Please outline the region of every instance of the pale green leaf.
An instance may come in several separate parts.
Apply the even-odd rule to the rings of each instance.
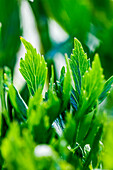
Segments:
[[[40,85],[42,89],[42,91],[45,83],[45,82],[47,74],[47,68],[46,63],[44,59],[44,57],[39,54],[37,54],[36,50],[31,44],[21,37],[21,41],[22,41],[27,51],[27,53],[25,55],[25,60],[21,59],[20,64],[20,71],[26,81],[31,95],[33,96],[34,94],[37,90]]]
[[[87,56],[83,49],[83,48],[80,42],[75,38],[74,41],[74,48],[72,52],[70,62],[70,66],[72,71],[73,79],[74,84],[72,89],[70,101],[72,105],[75,110],[78,110],[79,104],[79,97],[81,93],[81,88],[83,76],[88,69],[89,69],[90,65],[90,61],[91,60],[87,59]]]
[[[77,91],[80,95],[81,89],[82,77],[86,71],[87,70],[88,70],[90,65],[90,61],[91,60],[87,59],[87,56],[83,49],[83,48],[80,42],[75,38],[74,41],[74,48],[71,55],[70,64],[72,72],[74,83],[76,92]]]
[[[83,77],[82,85],[81,88],[80,105],[79,114],[80,114],[79,116],[83,114],[84,113],[88,113],[92,108],[93,107],[94,107],[96,102],[102,91],[104,86],[104,82],[103,69],[101,68],[100,59],[99,61],[99,56],[96,54],[94,58],[94,60],[92,64],[92,68],[89,68],[88,71],[86,71]]]

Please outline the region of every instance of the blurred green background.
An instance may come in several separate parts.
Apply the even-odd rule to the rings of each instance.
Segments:
[[[69,57],[73,47],[73,39],[74,37],[78,38],[81,42],[85,51],[88,55],[92,62],[95,53],[99,53],[100,58],[104,71],[105,79],[108,79],[113,73],[113,0],[56,0],[10,0],[12,1],[4,0],[0,0],[0,67],[8,66],[12,72],[14,85],[19,89],[21,95],[27,104],[28,103],[29,95],[27,87],[24,80],[19,72],[19,66],[20,58],[25,56],[25,50],[23,46],[20,41],[20,36],[22,36],[34,46],[37,50],[37,51],[44,55],[46,61],[48,65],[48,76],[49,78],[51,64],[53,64],[55,69],[55,78],[58,79],[60,70],[65,63],[64,54],[67,53]],[[103,157],[106,168],[110,161],[112,165],[112,161],[113,155],[112,150],[109,146],[112,146],[112,142],[109,145],[109,141],[112,141],[113,131],[112,133],[113,125],[113,116],[109,116],[113,114],[113,89],[111,93],[107,98],[99,107],[100,113],[105,112],[112,121],[105,126],[106,131],[105,138],[108,138],[108,143],[105,143],[107,149],[109,154],[105,154]]]
[[[61,66],[65,64],[64,58],[64,54],[66,53],[70,54],[73,47],[73,36],[79,39],[83,45],[83,46],[89,57],[93,60],[94,53],[99,53],[99,54],[104,72],[105,78],[109,78],[113,73],[113,66],[112,68],[113,60],[113,52],[112,48],[113,44],[113,1],[111,0],[73,0],[36,0],[32,1],[24,0],[14,0],[10,1],[4,0],[0,0],[0,67],[6,66],[10,67],[14,76],[14,83],[17,87],[21,89],[23,85],[23,80],[18,70],[19,66],[19,61],[20,57],[23,57],[25,52],[20,42],[19,36],[23,36],[27,41],[30,41],[37,50],[39,52],[44,55],[49,67],[49,73],[51,63],[53,63],[55,67],[56,79],[59,77],[59,71]]]

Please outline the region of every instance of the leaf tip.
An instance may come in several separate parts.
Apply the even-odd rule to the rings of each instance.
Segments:
[[[20,36],[20,37],[21,42],[23,37],[21,36]]]

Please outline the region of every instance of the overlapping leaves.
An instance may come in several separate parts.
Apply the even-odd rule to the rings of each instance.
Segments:
[[[71,92],[71,96],[70,100],[72,105],[76,112],[77,110],[79,115],[79,116],[83,114],[87,114],[88,112],[92,110],[93,106],[94,108],[98,99],[100,103],[104,100],[107,95],[109,90],[110,90],[113,80],[112,76],[108,81],[105,82],[104,80],[103,71],[100,63],[99,56],[96,54],[94,58],[94,60],[92,64],[92,68],[90,65],[90,61],[91,60],[87,59],[87,54],[85,53],[81,44],[77,39],[74,39],[74,48],[71,55],[70,61],[71,71],[72,69],[73,80],[74,84]]]
[[[60,153],[61,159],[67,162],[75,168],[75,169],[85,167],[87,170],[91,165],[93,168],[97,168],[99,163],[99,159],[97,155],[100,151],[100,141],[102,136],[103,130],[103,122],[104,116],[98,112],[98,106],[106,97],[112,85],[113,81],[113,76],[105,82],[104,80],[103,71],[100,62],[99,57],[96,53],[91,67],[90,61],[87,56],[84,52],[81,44],[76,38],[74,41],[74,49],[69,60],[67,56],[65,56],[66,62],[66,71],[64,66],[63,68],[62,66],[60,80],[55,83],[54,76],[54,69],[52,65],[51,70],[51,76],[50,81],[47,92],[45,94],[45,98],[43,98],[42,92],[46,79],[47,73],[47,69],[45,61],[43,57],[36,53],[36,49],[33,48],[32,45],[22,38],[21,39],[25,46],[27,53],[25,56],[25,60],[21,59],[20,64],[20,71],[25,79],[27,83],[30,92],[32,96],[29,100],[28,107],[14,86],[11,79],[11,74],[6,68],[3,75],[3,70],[0,70],[1,85],[0,93],[1,97],[5,99],[3,94],[4,88],[7,89],[8,95],[8,103],[11,107],[7,107],[6,114],[3,115],[9,114],[9,124],[7,124],[7,129],[1,134],[3,126],[4,128],[3,119],[0,112],[0,124],[3,124],[0,128],[0,136],[5,135],[8,128],[10,128],[9,135],[3,140],[2,149],[2,153],[0,157],[6,161],[8,168],[11,166],[13,167],[12,162],[15,162],[16,167],[21,166],[15,156],[8,160],[9,154],[15,153],[13,155],[20,154],[21,161],[24,166],[24,158],[20,151],[23,148],[24,153],[28,153],[30,151],[32,154],[33,160],[35,160],[34,153],[32,146],[32,142],[38,145],[45,143],[53,146],[56,151]],[[10,125],[15,120],[18,122],[19,126],[14,125],[21,133],[21,137],[17,136],[12,142],[12,137],[15,132]],[[17,153],[11,148],[5,153],[6,146],[13,145],[13,141],[16,149],[18,150]],[[27,131],[28,136],[24,135],[24,131]],[[29,135],[31,135],[32,140],[29,142]],[[31,167],[33,164],[32,160],[30,160]],[[26,158],[29,159],[29,154]],[[46,165],[44,163],[44,168]],[[24,142],[22,145],[22,141]],[[31,148],[29,151],[29,147]]]

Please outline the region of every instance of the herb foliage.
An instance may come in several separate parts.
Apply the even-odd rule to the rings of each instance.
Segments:
[[[103,71],[98,54],[95,54],[94,60],[91,64],[81,44],[77,39],[74,39],[74,48],[69,59],[65,54],[66,68],[62,66],[60,78],[57,82],[54,79],[54,66],[51,67],[51,76],[47,91],[45,94],[45,98],[42,94],[47,78],[47,65],[44,59],[44,57],[37,53],[31,44],[21,37],[21,40],[25,47],[27,52],[25,55],[25,59],[20,59],[20,71],[27,83],[30,95],[28,106],[24,101],[18,91],[14,86],[12,81],[11,72],[9,68],[0,69],[0,102],[1,106],[0,115],[0,169],[26,169],[30,170],[41,169],[88,169],[99,168],[97,169],[112,167],[112,160],[110,163],[110,167],[105,158],[108,159],[111,152],[108,147],[109,137],[107,140],[105,130],[107,119],[105,114],[99,108],[101,104],[107,96],[111,88],[113,81],[113,76],[106,81],[104,80]],[[112,134],[111,130],[109,130],[109,134]],[[107,149],[107,155],[104,153]],[[111,123],[109,126],[113,128]]]

